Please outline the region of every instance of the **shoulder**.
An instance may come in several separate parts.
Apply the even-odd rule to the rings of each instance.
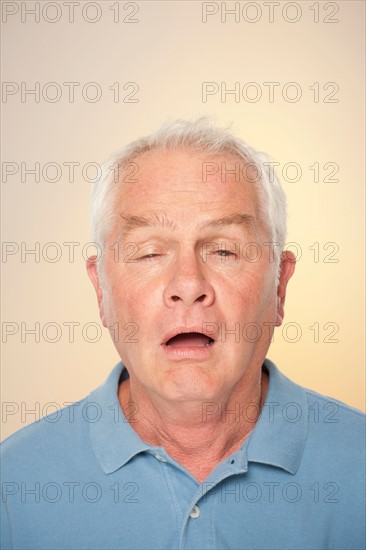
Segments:
[[[282,435],[287,438],[301,440],[303,449],[301,463],[302,467],[321,473],[333,471],[342,478],[342,472],[348,472],[352,469],[362,475],[365,452],[365,425],[366,417],[363,412],[341,401],[300,385],[290,379],[278,369],[274,363],[266,358],[266,365],[270,372],[269,398],[277,408],[277,417],[282,428]]]
[[[20,429],[3,441],[0,445],[0,452],[3,471],[8,473],[24,471],[37,465],[41,469],[47,463],[54,461],[55,457],[64,458],[67,452],[75,448],[75,443],[81,446],[88,441],[90,419],[88,415],[89,396],[60,409]]]
[[[362,411],[332,397],[324,395],[307,388],[303,388],[305,393],[308,405],[308,413],[309,423],[327,425],[337,425],[339,433],[343,432],[345,436],[350,432],[354,433],[365,428],[366,415]]]
[[[326,468],[330,474],[331,470],[342,477],[350,474],[354,476],[361,475],[364,470],[366,416],[362,411],[350,406],[343,402],[329,396],[318,393],[310,389],[304,388],[308,407],[307,415],[308,423],[307,441],[304,454],[312,457],[314,467]]]
[[[315,432],[330,426],[334,426],[334,432],[342,433],[346,436],[350,431],[354,433],[364,429],[366,416],[362,411],[350,406],[343,402],[327,395],[322,394],[300,385],[289,378],[271,361],[267,357],[265,363],[270,373],[270,382],[268,395],[269,400],[280,406],[283,419],[289,423],[302,423],[299,421],[308,421],[310,431],[312,427],[319,428]]]

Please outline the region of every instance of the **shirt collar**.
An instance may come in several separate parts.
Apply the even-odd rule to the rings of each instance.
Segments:
[[[306,443],[308,428],[308,404],[305,390],[290,380],[283,374],[279,370],[273,362],[266,358],[264,364],[269,374],[269,385],[265,401],[258,421],[248,441],[247,454],[248,461],[258,462],[279,467],[293,474],[298,470]]]
[[[98,413],[97,421],[90,423],[90,432],[91,444],[95,455],[104,473],[108,474],[113,472],[121,467],[137,454],[153,447],[145,443],[130,425],[125,416],[120,406],[118,398],[118,392],[119,382],[129,377],[128,372],[122,362],[118,362],[114,367],[104,384],[100,386],[92,392],[89,397],[89,407],[93,403]]]
[[[247,441],[247,460],[280,467],[291,473],[296,473],[301,460],[306,441],[308,424],[307,398],[304,389],[294,383],[281,373],[273,362],[266,358],[264,364],[269,374],[269,384],[266,399],[260,416],[252,433]],[[96,409],[97,415],[94,420],[89,422],[91,443],[95,455],[104,473],[108,474],[117,470],[139,453],[157,448],[145,443],[130,425],[122,412],[118,399],[118,387],[120,382],[129,377],[127,370],[121,361],[114,367],[104,384],[90,393],[88,406]]]

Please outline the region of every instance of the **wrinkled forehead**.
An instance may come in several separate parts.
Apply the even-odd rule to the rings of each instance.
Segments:
[[[253,166],[248,166],[249,161],[232,154],[215,154],[190,149],[168,150],[155,149],[132,157],[121,166],[119,179],[109,213],[112,222],[105,238],[115,240],[136,237],[136,231],[147,232],[146,228],[158,225],[165,234],[187,234],[201,236],[210,229],[209,222],[219,220],[217,227],[247,227],[255,240],[265,240],[271,236],[271,229],[267,219],[267,214],[260,183],[256,173],[252,174]],[[227,219],[234,215],[234,221]]]
[[[235,201],[239,204],[243,201],[255,210],[261,198],[258,192],[261,186],[259,169],[253,162],[228,152],[218,154],[199,150],[187,149],[170,150],[157,149],[145,152],[132,158],[121,167],[121,175],[118,192],[116,198],[116,205],[132,201],[134,207],[142,207],[145,202],[175,201],[177,199],[186,200],[191,207],[195,203],[225,203]]]

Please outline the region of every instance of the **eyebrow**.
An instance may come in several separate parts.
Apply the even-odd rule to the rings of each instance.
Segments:
[[[131,232],[136,229],[153,226],[168,227],[173,230],[177,229],[176,223],[172,220],[169,219],[165,212],[161,213],[157,212],[152,212],[151,216],[135,216],[125,215],[120,213],[120,216],[123,221],[122,228],[122,232],[124,237]],[[255,222],[254,217],[248,214],[236,213],[212,220],[208,220],[199,226],[200,229],[218,229],[232,225],[236,225],[243,226],[253,231],[256,236]]]

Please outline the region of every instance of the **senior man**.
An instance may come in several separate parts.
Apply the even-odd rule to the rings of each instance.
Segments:
[[[91,216],[95,242],[104,250],[101,258],[88,258],[87,271],[96,291],[101,320],[110,333],[121,360],[114,368],[105,383],[81,401],[62,410],[62,417],[53,422],[52,415],[17,432],[3,443],[3,548],[32,549],[364,549],[363,450],[363,413],[294,384],[266,357],[274,328],[282,323],[287,283],[294,272],[295,258],[290,252],[283,252],[286,234],[286,209],[284,192],[276,178],[266,169],[265,158],[226,130],[214,127],[204,118],[192,122],[176,121],[126,147],[105,164],[102,178],[93,191]]]

